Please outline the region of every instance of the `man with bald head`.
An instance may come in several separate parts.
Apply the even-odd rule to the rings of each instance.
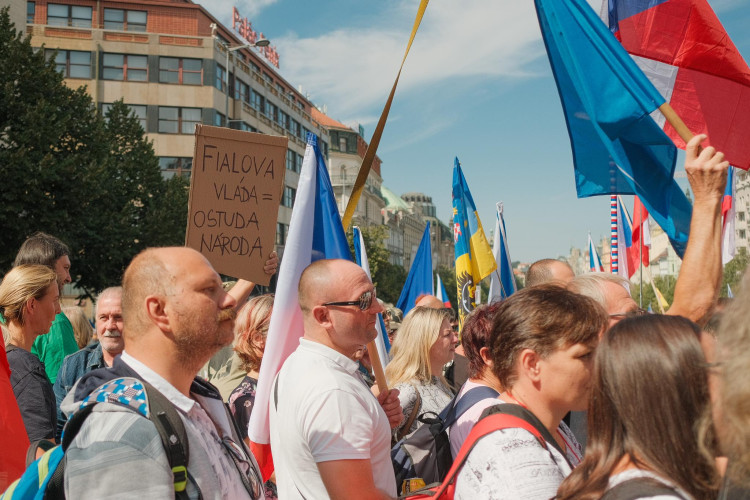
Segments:
[[[284,363],[274,384],[270,405],[270,431],[279,498],[290,499],[309,499],[390,498],[396,496],[396,484],[390,457],[391,426],[400,423],[401,411],[396,389],[374,397],[358,371],[358,361],[369,342],[375,339],[377,314],[383,310],[376,298],[373,284],[362,269],[352,262],[343,260],[319,260],[307,267],[299,279],[299,301],[303,317],[304,333],[299,346]]]
[[[564,286],[574,278],[574,273],[570,265],[566,262],[555,259],[542,259],[533,263],[526,272],[525,286],[529,287],[552,282],[557,282]]]
[[[444,303],[434,295],[424,294],[418,297],[415,303],[415,307],[424,307],[436,309],[441,309],[445,307]]]
[[[189,445],[186,492],[187,498],[220,499],[263,499],[263,491],[257,465],[238,434],[216,388],[194,376],[218,349],[232,341],[236,300],[224,291],[220,277],[205,258],[195,250],[178,247],[149,249],[136,256],[124,273],[122,294],[123,338],[126,348],[114,361],[112,368],[95,370],[82,377],[63,402],[62,409],[69,414],[77,410],[85,398],[93,393],[94,399],[103,383],[124,377],[137,379],[149,384],[163,395],[175,408],[184,425]],[[65,493],[68,498],[175,498],[178,479],[170,466],[158,432],[152,421],[118,404],[107,402],[97,404],[68,448],[65,475]]]

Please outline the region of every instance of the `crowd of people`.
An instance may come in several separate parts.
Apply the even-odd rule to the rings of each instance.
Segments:
[[[719,211],[728,168],[720,152],[699,148],[703,135],[687,144],[686,168],[695,199],[691,231],[671,308],[663,315],[644,313],[631,298],[627,281],[601,272],[576,276],[565,262],[545,258],[529,268],[526,287],[501,302],[476,307],[458,331],[454,314],[434,297],[424,296],[406,315],[379,302],[373,284],[360,266],[345,260],[316,260],[302,272],[297,290],[305,333],[273,381],[269,404],[273,475],[265,478],[250,448],[248,432],[274,308],[273,295],[250,296],[255,285],[242,279],[227,288],[205,257],[190,248],[151,248],[133,258],[121,280],[96,296],[93,330],[79,310],[60,311],[61,286],[70,282],[70,249],[57,238],[40,232],[27,239],[0,285],[5,358],[0,358],[1,431],[0,488],[4,489],[25,470],[27,448],[45,450],[38,442],[64,443],[66,457],[63,484],[67,498],[200,498],[249,499],[395,498],[400,492],[390,455],[394,443],[418,430],[424,414],[437,414],[466,398],[466,408],[447,430],[453,457],[469,450],[455,477],[455,499],[605,499],[646,498],[694,500],[746,497],[750,489],[750,274],[736,298],[719,314],[716,309],[721,272]],[[367,346],[376,336],[377,314],[384,313],[392,346],[384,367],[388,391],[375,386]],[[511,411],[539,432],[518,427],[499,428],[470,444],[476,424],[491,415]],[[271,253],[264,269],[269,275],[277,272],[278,258]]]

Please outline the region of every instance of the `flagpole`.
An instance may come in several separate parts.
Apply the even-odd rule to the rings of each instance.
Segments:
[[[374,339],[367,344],[367,349],[369,354],[379,393],[383,393],[388,392],[388,388],[382,364],[375,341]]]
[[[666,119],[686,144],[688,142],[695,136],[667,101],[658,108]]]
[[[642,260],[643,246],[643,225],[642,216],[643,210],[641,207],[641,212],[639,215],[640,226],[639,231],[640,235],[639,238],[639,266],[640,270],[639,289],[639,306],[642,310],[643,306],[643,285],[642,287],[643,279],[643,264]]]

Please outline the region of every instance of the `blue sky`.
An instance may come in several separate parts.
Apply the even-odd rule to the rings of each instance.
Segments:
[[[609,197],[576,199],[570,145],[562,111],[531,0],[431,0],[403,71],[379,150],[384,184],[398,194],[417,190],[433,197],[439,218],[447,222],[451,212],[451,188],[453,161],[458,156],[488,236],[494,224],[495,202],[503,201],[511,258],[523,261],[568,254],[571,246],[585,249],[588,231],[597,239],[609,234]],[[280,56],[281,75],[302,91],[331,117],[349,125],[363,124],[369,141],[397,73],[418,6],[418,0],[327,0],[322,3],[298,0],[206,0],[201,3],[230,28],[232,5],[275,45]],[[746,0],[708,0],[746,61],[750,58],[750,3]],[[598,11],[601,0],[588,0]],[[680,154],[677,169],[681,170],[684,156]]]

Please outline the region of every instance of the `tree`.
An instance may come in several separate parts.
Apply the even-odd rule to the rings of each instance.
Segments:
[[[659,276],[654,279],[654,284],[670,306],[673,302],[676,278],[672,276]],[[655,313],[660,311],[657,299],[650,282],[644,280],[642,288],[643,292],[643,296],[642,307],[647,310],[650,306]],[[632,295],[637,304],[641,304],[640,295],[641,286],[637,285],[631,284]]]
[[[743,247],[739,247],[734,258],[724,266],[724,270],[720,294],[721,297],[728,297],[728,286],[732,288],[733,293],[737,293],[741,287],[742,280],[750,258],[745,248]]]
[[[29,37],[17,32],[10,21],[7,8],[0,12],[0,106],[0,173],[6,182],[0,193],[0,225],[3,229],[4,244],[0,250],[0,271],[9,269],[22,242],[31,234],[42,231],[55,235],[69,245],[75,282],[87,296],[120,282],[124,268],[136,253],[149,246],[183,244],[187,217],[187,187],[184,179],[166,181],[162,178],[152,145],[146,138],[138,120],[122,102],[114,103],[105,118],[99,114],[85,88],[72,89],[66,86],[52,59],[45,59],[44,50],[33,50]]]

